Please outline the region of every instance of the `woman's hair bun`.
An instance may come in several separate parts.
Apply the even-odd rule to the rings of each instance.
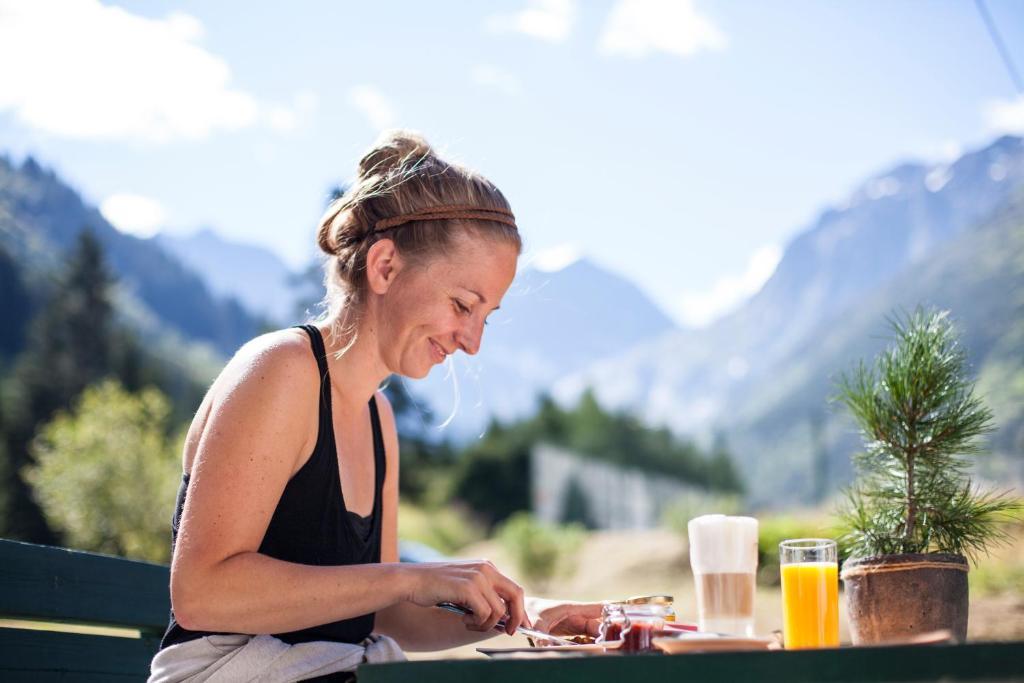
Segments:
[[[400,129],[393,129],[382,132],[372,149],[359,161],[358,170],[360,178],[365,178],[371,175],[385,175],[408,160],[416,160],[433,153],[431,146],[421,135],[411,131]]]
[[[317,239],[321,250],[327,254],[325,280],[327,288],[325,319],[338,321],[341,310],[347,307],[360,312],[368,297],[367,259],[374,244],[385,237],[410,261],[421,262],[447,252],[457,235],[465,232],[476,237],[503,241],[513,246],[518,254],[523,246],[518,232],[512,220],[491,220],[492,214],[501,215],[510,212],[508,202],[498,189],[484,177],[464,167],[441,158],[420,134],[406,130],[384,131],[358,164],[358,176],[344,194],[329,205],[318,226]],[[428,209],[462,207],[477,207],[480,211],[466,212],[483,218],[455,220],[449,212],[439,212],[421,220],[412,219]],[[376,230],[383,220],[393,227]]]

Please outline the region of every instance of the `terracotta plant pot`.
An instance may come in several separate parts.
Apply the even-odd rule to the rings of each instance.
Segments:
[[[941,553],[878,556],[851,560],[844,563],[841,576],[844,581],[851,637],[854,644],[876,644],[891,641],[904,641],[916,635],[946,628],[959,643],[966,639],[968,616],[968,564],[963,556]]]

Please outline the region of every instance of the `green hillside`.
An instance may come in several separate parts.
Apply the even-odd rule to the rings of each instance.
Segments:
[[[45,290],[51,276],[83,230],[90,230],[99,242],[118,281],[117,304],[119,315],[147,339],[167,333],[207,345],[221,355],[230,355],[243,343],[260,332],[263,323],[249,315],[236,300],[215,298],[200,277],[155,242],[119,232],[92,206],[54,172],[43,167],[30,157],[18,166],[0,155],[0,247],[18,264],[23,281],[34,296]]]
[[[725,428],[747,481],[754,501],[767,505],[781,497],[814,500],[828,495],[850,479],[849,454],[858,448],[859,438],[837,405],[828,403],[838,374],[849,369],[858,359],[871,359],[885,344],[889,334],[886,319],[894,310],[922,305],[948,309],[959,327],[980,392],[993,410],[998,430],[990,440],[994,452],[978,468],[981,475],[1019,483],[1024,479],[1024,190],[1018,191],[988,219],[910,267],[876,293],[815,330],[804,345],[778,366],[783,370],[738,401]]]
[[[58,276],[83,231],[88,230],[97,239],[114,280],[111,295],[116,321],[141,342],[146,364],[159,376],[160,387],[172,398],[176,420],[190,416],[207,386],[229,354],[242,343],[259,332],[260,326],[235,301],[214,298],[199,278],[151,240],[144,240],[118,232],[69,185],[30,157],[18,166],[0,155],[0,320],[0,386],[6,382],[18,355],[26,349],[31,321],[51,300]]]

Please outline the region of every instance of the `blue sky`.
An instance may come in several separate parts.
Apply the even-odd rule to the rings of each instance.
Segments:
[[[570,253],[582,253],[637,283],[680,323],[705,324],[753,291],[770,272],[786,242],[869,175],[907,157],[939,162],[1005,132],[1024,132],[1024,108],[971,0],[897,2],[646,0],[572,1],[295,3],[26,1],[0,2],[0,149],[18,158],[30,152],[54,167],[127,229],[186,232],[209,225],[228,238],[266,245],[295,266],[311,257],[315,225],[328,187],[351,176],[357,159],[383,126],[419,129],[434,145],[495,180],[512,202],[527,243],[526,261],[551,264]],[[1024,68],[1024,2],[985,0],[1019,68]]]

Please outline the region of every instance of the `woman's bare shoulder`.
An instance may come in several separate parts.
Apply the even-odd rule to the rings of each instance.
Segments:
[[[265,389],[280,389],[282,384],[308,384],[315,387],[319,374],[317,364],[312,353],[309,339],[305,332],[297,329],[285,329],[264,334],[249,341],[238,350],[214,382],[212,389],[234,390],[244,385],[265,385]]]
[[[384,390],[378,389],[375,393],[375,398],[380,416],[384,427],[390,426],[394,426],[395,422],[393,410],[391,403]]]
[[[309,375],[316,377],[317,366],[311,348],[310,339],[305,331],[294,328],[289,328],[266,333],[254,338],[239,348],[227,366],[238,364],[258,366],[262,368],[277,367],[288,367],[292,370],[307,369]]]
[[[186,440],[183,466],[187,472],[191,469],[201,439],[211,426],[232,431],[238,428],[247,428],[271,417],[283,431],[305,433],[307,424],[315,424],[318,393],[319,372],[306,333],[297,329],[286,329],[265,334],[251,340],[240,348],[222,370],[209,389],[193,421]]]

